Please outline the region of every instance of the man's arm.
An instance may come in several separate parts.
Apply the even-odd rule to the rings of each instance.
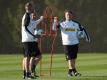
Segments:
[[[25,13],[24,25],[26,27],[29,25],[30,21],[30,14],[29,13]]]
[[[52,26],[52,30],[55,31],[60,28],[60,23],[58,21],[57,17],[54,17],[54,21]]]
[[[40,19],[36,20],[36,24],[38,24],[43,20],[43,16],[41,16]]]
[[[79,28],[82,33],[82,36],[83,34],[87,42],[90,42],[90,37],[88,33],[84,27],[79,24]]]
[[[28,28],[30,21],[30,15],[31,14],[27,13],[26,12],[24,22],[25,30],[35,38],[39,38],[40,36],[39,35],[35,35],[30,32]]]
[[[84,27],[83,30],[84,34],[85,33],[86,40],[87,42],[91,42],[90,37],[88,33]]]
[[[24,22],[25,30],[34,37],[36,36],[30,32],[28,28],[28,27],[30,23],[30,15],[31,14],[27,13],[26,12]]]

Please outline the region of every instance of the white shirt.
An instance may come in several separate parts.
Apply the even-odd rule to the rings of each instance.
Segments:
[[[65,21],[61,23],[60,24],[61,28],[60,26],[61,31],[62,41],[63,46],[64,45],[74,45],[79,43],[79,39],[78,38],[77,33],[79,29],[79,24],[71,20],[72,21]]]
[[[26,31],[24,24],[25,14],[22,19],[22,42],[29,42],[38,41],[38,39],[33,37],[30,33]],[[42,17],[39,19],[35,21],[31,19],[31,14],[30,17],[30,22],[28,26],[27,27],[29,31],[33,34],[34,34],[34,32],[37,27],[37,26],[40,22],[41,20],[42,22],[43,17]]]

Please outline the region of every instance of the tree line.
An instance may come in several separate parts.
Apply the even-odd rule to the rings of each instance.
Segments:
[[[106,6],[107,0],[31,0],[33,1],[35,5],[35,9],[38,14],[38,16],[42,15],[44,10],[47,6],[51,7],[53,10],[53,14],[54,16],[58,16],[59,19],[64,18],[64,11],[65,9],[69,9],[73,11],[75,13],[75,17],[74,19],[80,22],[87,30],[91,38],[91,42],[90,44],[81,40],[80,47],[80,52],[107,52],[107,32],[106,34],[107,26],[106,28],[107,22],[107,4]],[[22,52],[21,37],[21,21],[22,17],[25,12],[24,7],[25,3],[29,1],[30,0],[14,0],[8,1],[8,2],[4,0],[0,0],[0,28],[1,26],[0,33],[0,53],[18,53]],[[56,52],[63,52],[63,48],[61,44],[61,37],[59,34],[56,40],[57,45],[55,46]],[[45,47],[47,44],[45,39],[43,46],[45,48]]]

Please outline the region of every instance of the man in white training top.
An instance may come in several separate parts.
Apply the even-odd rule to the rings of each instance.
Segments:
[[[71,11],[67,10],[69,11],[65,11],[65,21],[63,21],[59,23],[58,22],[57,18],[55,16],[53,26],[53,30],[57,30],[55,29],[57,28],[61,30],[62,44],[63,44],[66,57],[66,59],[68,62],[68,68],[69,66],[68,75],[71,76],[81,76],[81,74],[77,71],[76,62],[78,50],[79,44],[78,32],[81,31],[82,31],[82,29],[81,25],[77,22],[72,20],[73,19],[73,15]]]

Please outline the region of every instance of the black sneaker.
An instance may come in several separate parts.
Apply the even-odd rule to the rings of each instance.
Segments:
[[[75,72],[74,75],[77,76],[81,76],[81,74],[77,72]]]
[[[23,79],[25,79],[25,76],[23,76]]]
[[[73,76],[73,72],[68,72],[68,77],[69,77]]]
[[[74,68],[73,70],[74,76],[81,76],[81,74]]]
[[[40,77],[37,75],[36,76],[36,72],[32,72],[31,75],[36,77]]]
[[[26,75],[26,71],[24,69],[23,74],[23,79],[25,79]]]
[[[23,76],[23,79],[32,79],[30,75],[32,74],[30,72],[26,72],[26,75]]]
[[[35,77],[40,77],[37,75],[35,75]]]
[[[77,72],[78,71],[74,68],[75,69],[69,69],[68,74],[68,76],[81,76],[81,74]]]
[[[30,79],[36,79],[36,77],[34,73],[31,73],[29,76]]]
[[[36,79],[36,77],[32,76],[27,76],[22,78],[26,80],[27,79]]]
[[[28,79],[36,79],[36,77],[31,75],[31,76],[28,77]]]

